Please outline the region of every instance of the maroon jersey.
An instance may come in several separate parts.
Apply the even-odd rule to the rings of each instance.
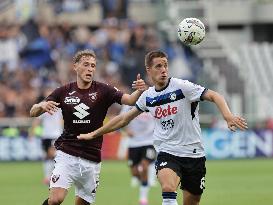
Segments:
[[[99,162],[101,161],[101,149],[103,137],[101,136],[89,141],[76,139],[78,135],[88,133],[97,129],[102,126],[108,109],[113,103],[117,103],[121,104],[122,92],[115,88],[106,84],[94,81],[89,89],[79,89],[76,82],[71,83],[56,89],[45,99],[48,101],[53,101],[60,103],[59,107],[62,111],[64,122],[64,129],[62,135],[56,140],[55,145],[56,149],[72,155],[84,158],[92,161]]]

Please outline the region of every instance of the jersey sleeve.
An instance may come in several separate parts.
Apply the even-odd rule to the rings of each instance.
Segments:
[[[137,101],[135,105],[138,110],[144,112],[148,112],[149,110],[147,109],[146,102],[147,91],[144,91],[141,95]]]
[[[200,101],[203,100],[202,97],[204,93],[205,93],[207,89],[201,86],[202,85],[195,84],[189,81],[185,80],[184,81],[180,81],[180,83],[182,90],[183,93],[186,98],[187,99],[192,102]]]
[[[108,92],[107,96],[109,100],[110,104],[116,103],[121,104],[121,100],[124,93],[120,91],[120,90],[115,87],[108,85],[108,90],[107,94]]]
[[[60,103],[61,95],[62,91],[62,87],[60,87],[56,89],[47,97],[46,97],[45,101],[53,101],[59,103]]]

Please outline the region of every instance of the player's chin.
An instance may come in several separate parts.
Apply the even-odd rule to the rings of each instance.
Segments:
[[[161,76],[159,80],[161,83],[165,83],[168,79],[168,77],[166,76]]]
[[[86,83],[90,83],[92,81],[92,77],[87,77],[85,78],[84,79],[85,84]]]

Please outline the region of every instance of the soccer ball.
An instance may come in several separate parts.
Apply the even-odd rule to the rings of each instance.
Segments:
[[[204,25],[199,19],[195,18],[185,18],[178,26],[178,38],[186,45],[196,45],[198,44],[204,39],[205,35],[205,27]]]

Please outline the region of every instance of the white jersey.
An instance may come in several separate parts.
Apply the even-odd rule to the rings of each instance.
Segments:
[[[154,124],[154,120],[150,113],[142,113],[133,120],[127,125],[128,130],[129,129],[133,136],[132,136],[129,138],[128,147],[132,148],[144,146],[153,145],[153,140]],[[121,113],[123,113],[128,111],[133,107],[125,105],[122,108]]]
[[[52,115],[46,112],[40,116],[41,124],[43,130],[42,133],[41,138],[48,139],[57,139],[62,133],[63,129],[62,114],[61,109],[60,109]]]
[[[183,157],[190,157],[195,158],[205,156],[204,149],[201,140],[201,130],[199,122],[199,116],[198,112],[199,108],[198,104],[202,95],[206,89],[199,85],[194,84],[188,81],[175,78],[170,78],[168,84],[164,89],[157,91],[155,87],[151,87],[142,94],[136,103],[137,108],[142,111],[150,112],[153,116],[155,120],[154,141],[154,146],[157,152],[166,152],[173,155]]]

